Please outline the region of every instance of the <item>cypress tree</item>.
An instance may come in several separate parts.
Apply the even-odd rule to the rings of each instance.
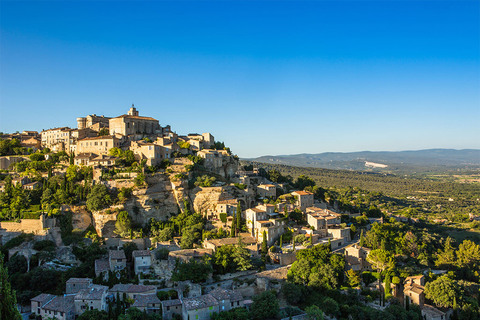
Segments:
[[[283,235],[281,235],[280,238],[279,243],[279,247],[282,248],[283,242]]]
[[[390,275],[388,272],[385,277],[385,294],[388,295],[390,294],[390,286],[391,280]]]
[[[236,226],[238,230],[240,230],[242,226],[242,219],[241,215],[242,213],[240,203],[237,204],[236,219],[237,219]]]
[[[359,244],[361,248],[362,247],[365,245],[364,230],[363,228],[361,231]]]
[[[235,237],[236,233],[236,215],[235,212],[232,220],[231,233],[231,237]]]
[[[266,231],[263,231],[263,237],[261,249],[262,255],[266,255],[268,253],[268,249],[267,238]]]
[[[17,308],[17,304],[15,291],[12,290],[10,282],[8,280],[8,273],[6,268],[3,263],[3,256],[0,252],[0,319],[22,320],[22,317],[20,313]]]

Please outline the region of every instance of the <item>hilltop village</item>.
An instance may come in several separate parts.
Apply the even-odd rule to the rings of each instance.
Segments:
[[[452,313],[447,304],[434,306],[425,303],[426,275],[415,271],[395,275],[384,271],[391,270],[394,259],[384,248],[367,245],[374,240],[365,237],[379,229],[384,222],[383,215],[373,209],[369,215],[340,210],[336,202],[326,201],[313,181],[304,176],[290,182],[278,178],[278,173],[240,164],[239,160],[223,142],[217,141],[211,133],[178,135],[169,125],[162,126],[155,118],[141,115],[133,105],[126,114],[111,118],[93,115],[77,118],[77,128],[62,127],[45,130],[2,135],[0,166],[2,177],[0,184],[0,241],[19,310],[29,319],[250,319],[340,319],[345,312],[333,298],[326,298],[317,304],[301,309],[301,285],[334,291],[358,304],[356,313],[365,312],[389,319],[390,314],[403,314],[404,319],[447,319]],[[446,270],[435,270],[440,275]]]

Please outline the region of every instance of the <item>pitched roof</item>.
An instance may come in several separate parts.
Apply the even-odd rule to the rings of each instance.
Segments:
[[[125,114],[113,118],[111,119],[124,118],[136,119],[143,120],[151,120],[158,121],[158,120],[151,117],[138,116],[130,115],[125,115]]]
[[[243,299],[243,297],[239,292],[232,290],[228,290],[221,288],[217,287],[212,291],[209,294],[213,296],[214,298],[218,300],[222,300],[239,301]]]
[[[149,250],[135,250],[132,252],[132,256],[135,258],[136,257],[148,256],[151,256],[151,251]]]
[[[140,293],[147,292],[152,290],[156,290],[156,286],[147,285],[149,286],[144,285],[126,284],[116,284],[110,290],[111,292],[115,292],[136,293]]]
[[[108,287],[107,286],[97,285],[93,285],[88,288],[80,290],[75,296],[75,300],[102,300],[102,298],[107,291],[108,291]]]
[[[296,192],[292,192],[292,194],[303,195],[312,195],[314,194],[306,191],[294,191]]]
[[[74,296],[72,295],[69,295],[65,296],[57,296],[54,298],[49,302],[42,307],[44,309],[53,311],[69,313],[70,311],[74,310]]]
[[[110,270],[109,261],[105,259],[98,259],[96,260],[95,261],[95,272],[96,274],[104,272]]]
[[[109,259],[126,259],[125,252],[124,250],[109,250]]]
[[[225,245],[237,245],[239,240],[239,237],[236,237],[232,238],[227,238],[217,239],[205,240],[207,241],[218,247]],[[243,244],[255,244],[256,242],[255,238],[248,234],[246,236],[245,234],[240,236]]]
[[[161,302],[157,296],[156,294],[151,294],[147,295],[140,295],[135,298],[135,301],[132,307],[147,307],[149,303],[150,304],[160,304]]]
[[[111,135],[107,135],[103,136],[91,137],[82,138],[84,139],[79,139],[78,141],[90,140],[94,140],[111,139],[118,139],[115,136]]]
[[[71,278],[66,281],[67,284],[74,283],[92,283],[92,279],[88,278]]]
[[[42,305],[55,297],[55,295],[43,293],[41,294],[40,294],[31,299],[31,301],[39,302],[40,304],[41,305]]]
[[[162,307],[173,306],[182,305],[182,304],[181,300],[177,299],[172,299],[174,300],[165,300],[161,301]]]
[[[183,300],[183,304],[186,310],[190,310],[206,308],[212,306],[218,305],[218,301],[211,295],[210,294],[206,294],[198,297],[192,298],[188,298]]]

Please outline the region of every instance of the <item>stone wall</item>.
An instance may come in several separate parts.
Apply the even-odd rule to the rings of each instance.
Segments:
[[[36,235],[46,235],[47,231],[44,227],[44,221],[41,219],[21,219],[20,222],[0,222],[0,229],[4,229],[7,232],[15,232],[32,233]]]

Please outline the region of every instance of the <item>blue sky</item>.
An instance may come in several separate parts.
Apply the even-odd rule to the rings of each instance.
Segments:
[[[142,115],[152,116],[181,134],[208,131],[228,145],[241,157],[280,154],[373,150],[407,150],[429,148],[480,148],[480,2],[476,1],[277,1],[255,2],[215,1],[211,2],[121,1],[57,1],[47,2],[0,1],[0,131],[40,130],[60,126],[76,126],[75,118],[93,113],[114,116],[124,114],[133,102]]]

